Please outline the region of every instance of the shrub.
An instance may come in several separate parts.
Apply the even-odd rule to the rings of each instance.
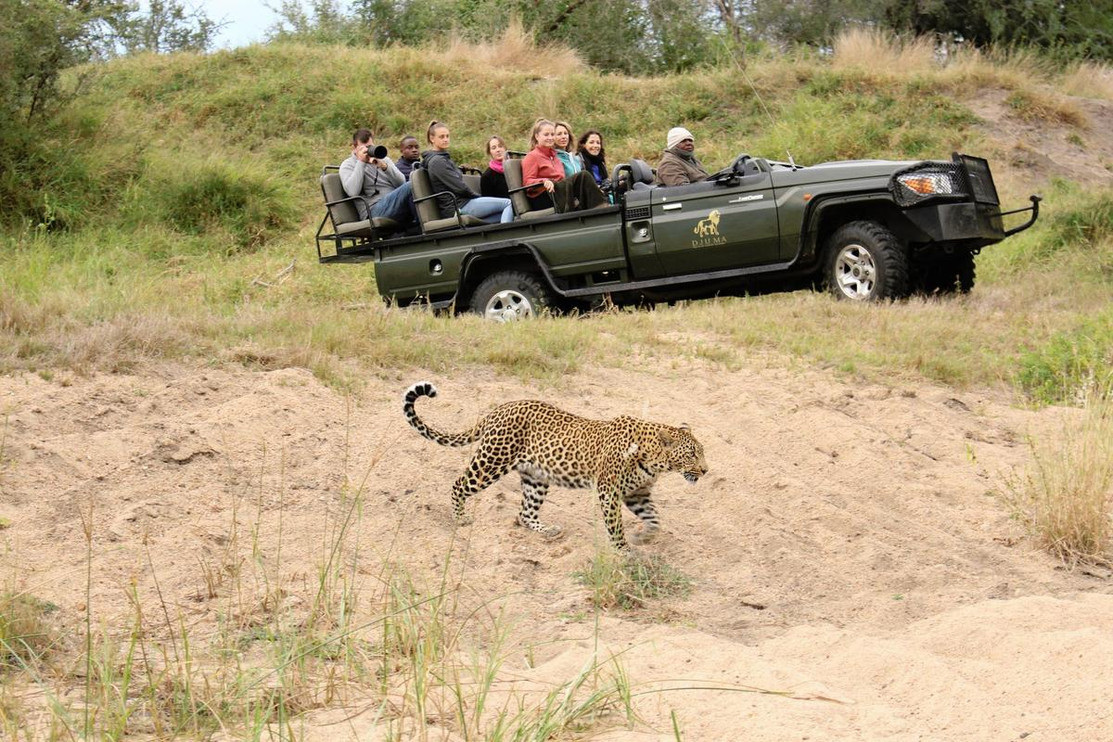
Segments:
[[[188,234],[196,235],[224,231],[232,241],[229,252],[239,249],[257,249],[292,223],[294,210],[291,195],[270,176],[228,163],[207,162],[199,165],[187,163],[165,170],[169,174],[155,184],[153,189],[162,211],[176,228]]]

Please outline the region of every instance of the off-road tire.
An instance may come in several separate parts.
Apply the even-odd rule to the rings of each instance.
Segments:
[[[552,306],[552,294],[541,278],[531,273],[520,271],[500,271],[490,275],[479,284],[472,295],[470,304],[472,311],[488,319],[499,321],[513,321],[537,316]]]
[[[854,221],[846,224],[836,230],[827,243],[824,276],[828,288],[837,298],[861,301],[879,301],[905,298],[909,292],[909,274],[907,249],[900,239],[884,225],[871,221]]]

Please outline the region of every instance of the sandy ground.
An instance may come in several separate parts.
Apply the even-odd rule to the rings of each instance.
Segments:
[[[1,574],[60,608],[58,619],[79,637],[85,608],[86,551],[80,512],[93,512],[92,620],[126,634],[133,611],[125,594],[132,582],[151,613],[159,591],[199,644],[228,611],[231,580],[210,591],[205,577],[235,559],[263,565],[242,574],[269,573],[289,606],[311,601],[337,527],[357,491],[364,500],[344,555],[369,594],[387,562],[434,581],[449,554],[463,605],[500,605],[513,620],[504,676],[540,689],[570,679],[596,651],[618,653],[637,691],[635,704],[644,724],[606,728],[596,738],[610,740],[671,740],[673,711],[686,740],[1113,740],[1113,584],[1106,573],[1067,570],[1029,545],[998,495],[1005,475],[1028,461],[1027,435],[1056,435],[1071,409],[1022,410],[996,392],[963,392],[902,382],[875,384],[842,379],[829,372],[756,360],[736,372],[673,364],[641,370],[588,369],[550,389],[473,375],[432,378],[442,394],[419,402],[419,413],[443,429],[461,429],[500,401],[537,397],[590,417],[629,414],[670,423],[688,422],[705,446],[711,473],[694,486],[671,474],[657,484],[664,534],[645,547],[694,580],[691,594],[652,602],[641,611],[604,613],[596,628],[586,590],[573,578],[605,540],[591,493],[554,489],[541,515],[566,529],[563,539],[548,543],[513,525],[518,483],[504,479],[472,503],[476,524],[454,534],[447,493],[471,450],[439,448],[404,425],[399,397],[421,374],[371,382],[359,399],[345,398],[300,369],[257,371],[163,366],[135,375],[43,379],[33,373],[0,378],[0,409],[7,418],[0,483],[0,515],[8,519]],[[306,718],[308,739],[376,739],[373,716],[351,701],[344,711],[315,712]],[[746,687],[788,692],[781,696],[742,692]],[[456,739],[433,725],[430,739]]]

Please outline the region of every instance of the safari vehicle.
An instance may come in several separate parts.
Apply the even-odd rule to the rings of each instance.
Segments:
[[[426,175],[418,169],[411,176],[422,233],[399,234],[396,225],[360,222],[335,173],[324,172],[321,183],[328,209],[316,236],[321,263],[373,263],[378,289],[384,300],[403,306],[417,301],[457,312],[471,310],[494,320],[516,319],[542,310],[585,306],[607,299],[615,303],[696,298],[812,285],[828,287],[840,300],[878,301],[902,298],[915,291],[930,293],[970,292],[975,282],[975,256],[985,247],[1030,227],[1038,217],[1040,197],[1032,195],[1028,207],[1002,212],[987,160],[955,153],[950,161],[845,161],[803,166],[740,154],[731,165],[700,182],[678,187],[653,186],[653,171],[640,160],[613,168],[614,206],[562,214],[532,211],[521,187],[521,160],[506,160],[506,171],[517,218],[508,224],[476,224],[467,217],[439,218]],[[1029,212],[1025,222],[1006,229],[1004,217]]]

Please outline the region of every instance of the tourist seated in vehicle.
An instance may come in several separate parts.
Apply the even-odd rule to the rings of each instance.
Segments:
[[[666,186],[679,186],[701,181],[709,177],[709,174],[694,154],[694,139],[690,131],[683,127],[674,127],[667,133],[667,145],[657,166],[656,177],[658,184]]]
[[[339,173],[345,193],[350,197],[359,197],[355,203],[361,219],[378,218],[390,218],[403,225],[415,222],[415,217],[410,184],[389,157],[385,156],[385,147],[376,148],[370,129],[362,128],[353,133],[351,154],[339,167]]]
[[[574,145],[575,140],[570,126],[567,122],[557,121],[554,125],[554,149],[567,177],[571,177],[584,168],[576,153]]]
[[[590,129],[579,138],[577,150],[584,170],[590,174],[600,188],[605,191],[609,188],[610,182],[609,172],[606,162],[602,136],[598,130]]]
[[[482,173],[480,182],[481,186],[480,191],[483,196],[502,198],[509,198],[508,187],[503,165],[507,150],[505,140],[497,135],[493,135],[487,140],[486,150],[489,160],[488,168]]]
[[[420,147],[417,138],[411,135],[407,135],[400,140],[399,147],[400,153],[399,158],[395,164],[408,181],[413,167],[419,163],[421,158]]]
[[[589,173],[581,170],[568,178],[554,148],[555,124],[545,119],[539,119],[532,128],[530,140],[531,149],[522,162],[523,186],[536,186],[526,191],[532,208],[539,209],[555,206],[558,213],[609,206],[607,197],[598,187]]]
[[[427,139],[432,148],[422,154],[423,167],[427,171],[433,192],[439,194],[436,200],[442,218],[451,218],[457,209],[461,214],[474,216],[490,223],[506,223],[512,221],[514,214],[511,202],[508,198],[483,197],[468,186],[459,167],[452,159],[449,152],[450,132],[446,124],[438,121],[432,121],[427,132]]]

